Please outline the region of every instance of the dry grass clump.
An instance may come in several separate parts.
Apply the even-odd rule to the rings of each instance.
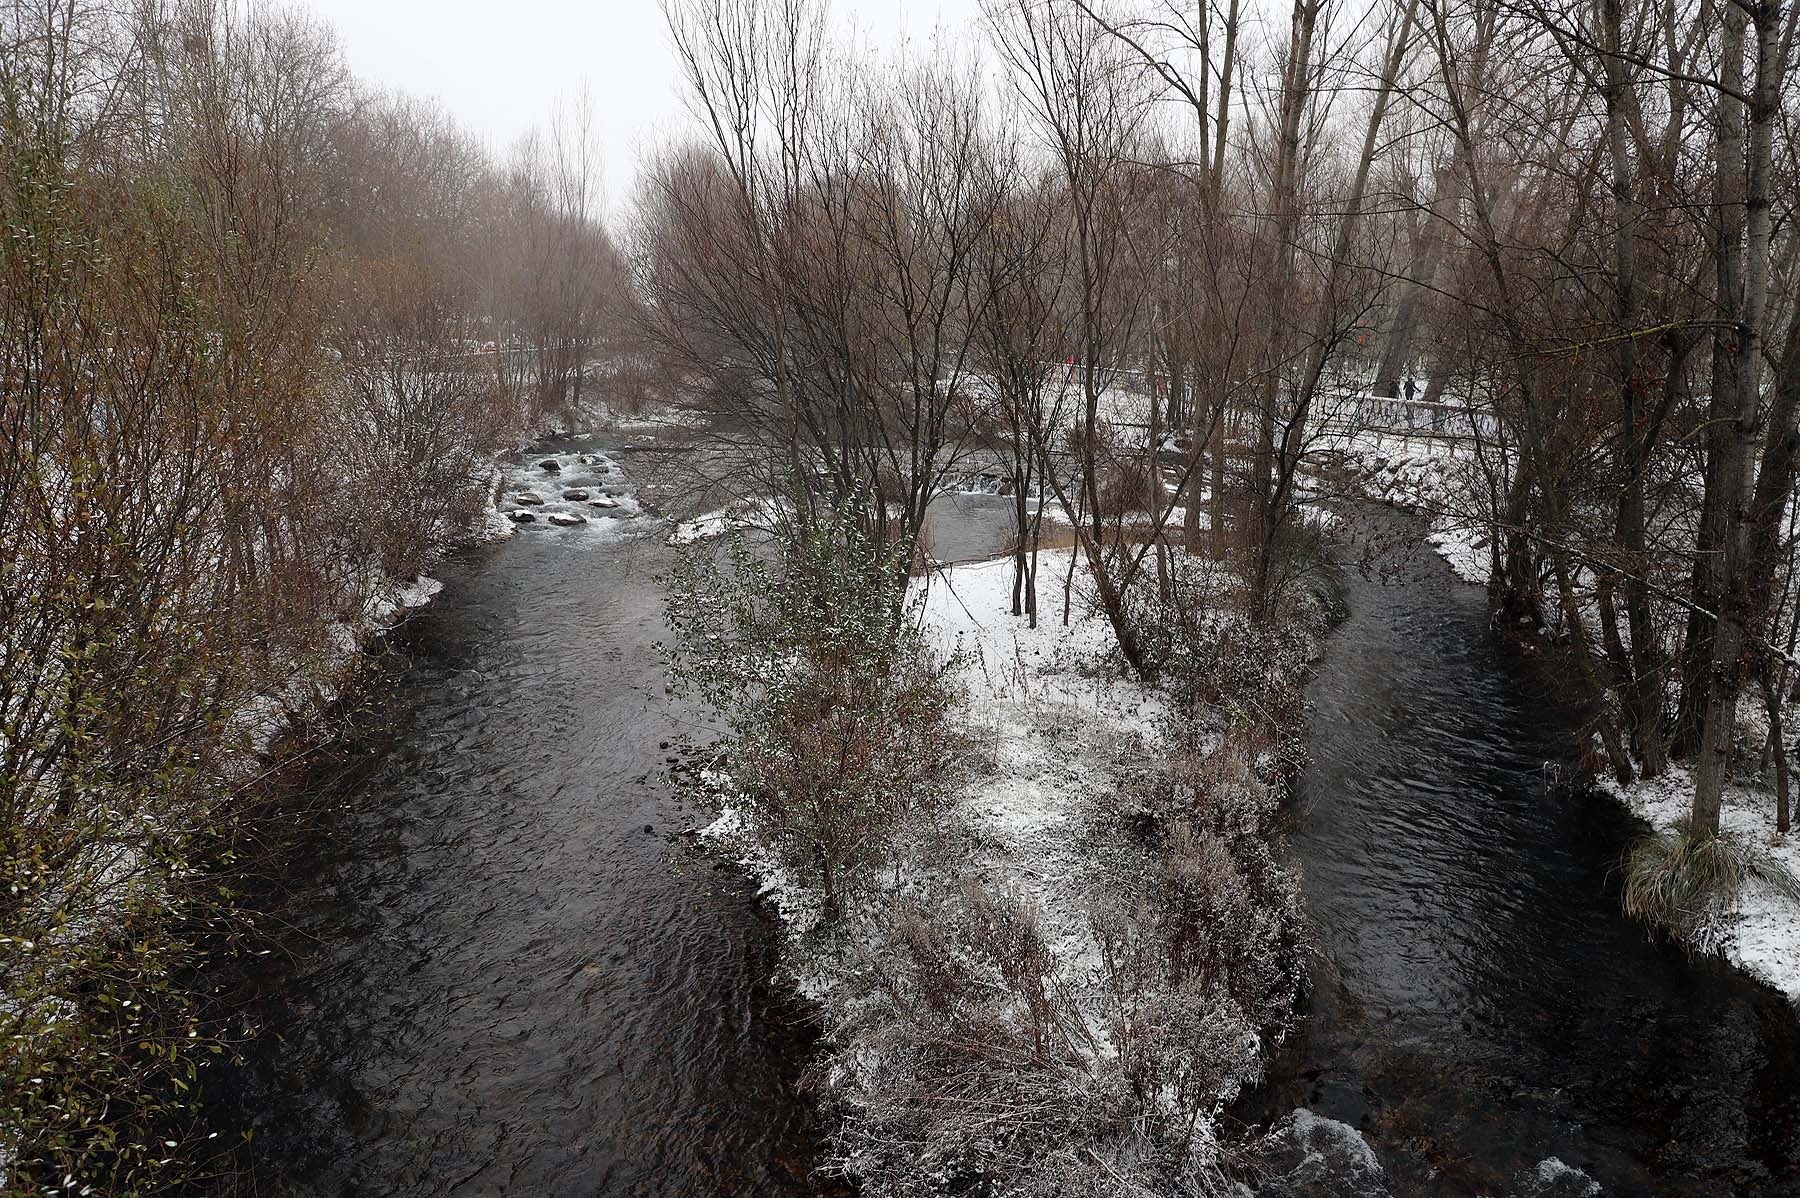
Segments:
[[[1800,903],[1800,881],[1753,846],[1726,832],[1697,833],[1685,822],[1668,831],[1653,831],[1638,838],[1628,851],[1625,864],[1623,903],[1627,913],[1668,931],[1689,943],[1704,943],[1715,918],[1735,903],[1747,882],[1755,878]]]

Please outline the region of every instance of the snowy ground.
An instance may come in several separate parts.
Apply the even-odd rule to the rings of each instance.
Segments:
[[[1096,987],[1099,955],[1087,914],[1096,865],[1082,850],[1100,798],[1114,780],[1113,770],[1151,752],[1168,709],[1160,696],[1099,666],[1113,641],[1106,618],[1077,602],[1070,628],[1063,628],[1043,594],[1046,616],[1035,630],[1010,614],[1012,562],[1001,560],[951,567],[932,580],[924,605],[924,624],[943,651],[962,653],[972,729],[991,755],[990,764],[961,794],[953,813],[984,850],[978,865],[993,885],[1015,888],[1041,910],[1052,949],[1077,995]],[[1041,580],[1063,577],[1070,550],[1043,554]]]
[[[948,805],[926,827],[904,832],[895,849],[896,862],[833,925],[821,921],[816,897],[754,843],[716,776],[726,811],[701,835],[750,869],[785,921],[784,967],[800,991],[818,1003],[827,1031],[827,1075],[853,1111],[882,1101],[884,1084],[897,1074],[893,1053],[906,1051],[886,991],[870,979],[895,963],[894,910],[973,884],[1032,912],[1049,952],[1053,992],[1067,999],[1080,1032],[1070,1037],[1076,1090],[1103,1092],[1121,1057],[1116,1002],[1096,924],[1095,907],[1123,899],[1144,876],[1147,852],[1128,829],[1121,802],[1159,766],[1171,712],[1163,694],[1133,681],[1118,662],[1111,625],[1093,606],[1085,566],[1078,566],[1070,626],[1061,624],[1061,581],[1072,550],[1044,550],[1040,566],[1042,621],[1037,629],[1011,614],[1011,560],[980,561],[945,568],[923,585],[921,623],[938,652],[956,655],[965,702],[966,768]],[[1201,1106],[1213,1112],[1262,1074],[1265,1045],[1256,1019],[1223,1007],[1207,1027],[1226,1066]],[[1194,1129],[1194,1160],[1216,1161],[1217,1131],[1205,1112]],[[1086,1140],[1067,1149],[1098,1162]],[[1147,1098],[1175,1110],[1179,1095]],[[1003,1002],[992,1017],[1011,1019]]]
[[[1471,510],[1467,496],[1475,492],[1461,478],[1462,472],[1472,468],[1470,460],[1453,452],[1451,446],[1421,438],[1405,439],[1377,434],[1362,434],[1352,438],[1331,438],[1326,443],[1346,456],[1367,492],[1373,497],[1430,519],[1431,527],[1426,539],[1463,581],[1484,585],[1489,577],[1491,532],[1485,520]]]
[[[1746,972],[1784,993],[1794,1004],[1800,1004],[1800,905],[1759,879],[1750,878],[1737,902],[1703,929],[1696,948],[1722,956]],[[1792,833],[1778,840],[1775,835],[1773,795],[1756,787],[1734,785],[1727,787],[1720,821],[1723,831],[1763,853],[1767,861],[1800,878],[1800,843]],[[1601,787],[1659,831],[1671,831],[1689,815],[1693,796],[1693,778],[1687,768],[1675,765],[1660,777],[1621,788],[1607,778]]]
[[[993,879],[1017,887],[1039,902],[1063,959],[1092,965],[1082,868],[1072,858],[1078,833],[1096,793],[1109,787],[1107,767],[1115,757],[1140,760],[1153,743],[1166,708],[1161,698],[1102,664],[1113,638],[1107,620],[1078,598],[1067,629],[1060,622],[1060,587],[1048,583],[1064,576],[1071,550],[1043,551],[1039,578],[1044,617],[1036,630],[1010,614],[1011,560],[993,560],[946,568],[929,582],[921,613],[928,635],[942,652],[962,654],[960,674],[968,696],[969,722],[984,761],[978,775],[961,791],[951,810],[959,838],[982,846],[981,869]],[[810,895],[794,884],[777,864],[741,841],[738,815],[729,810],[705,831],[709,839],[725,842],[764,880],[766,891],[796,926],[807,929],[818,917]],[[827,998],[832,983],[827,973],[810,973],[803,964],[795,973],[803,991],[817,999]]]
[[[668,546],[679,547],[719,538],[731,532],[756,531],[770,531],[779,525],[784,515],[791,514],[791,506],[760,499],[742,501],[693,516],[674,524],[666,539]]]

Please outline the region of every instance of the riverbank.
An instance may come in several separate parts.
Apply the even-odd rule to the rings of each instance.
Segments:
[[[286,624],[263,629],[265,644],[243,653],[243,666],[213,681],[227,695],[203,765],[184,763],[150,782],[147,793],[115,799],[91,817],[75,812],[76,834],[92,843],[58,847],[41,872],[28,853],[16,861],[15,886],[40,892],[12,912],[0,936],[0,964],[17,955],[0,990],[0,1037],[33,1049],[8,1054],[0,1077],[19,1081],[0,1101],[0,1188],[36,1163],[74,1153],[105,1163],[110,1153],[85,1147],[122,1106],[153,1113],[154,1130],[120,1138],[156,1177],[182,1177],[216,1155],[214,1132],[189,1115],[190,1099],[219,1058],[231,1054],[238,1037],[199,1012],[204,981],[191,976],[212,955],[235,955],[261,936],[237,901],[256,871],[281,868],[264,851],[285,833],[268,822],[289,779],[339,729],[334,723],[375,645],[437,598],[443,584],[432,574],[453,554],[509,537],[521,526],[516,498],[538,484],[561,436],[516,430],[512,449],[473,454],[425,500],[398,486],[365,495],[359,510],[378,535],[354,524],[342,532],[345,557],[320,579],[268,577],[264,591],[297,594]],[[594,490],[593,518],[562,517],[588,540],[618,539],[643,513],[612,462],[602,464],[611,475]],[[103,1070],[116,1078],[91,1112],[49,1096],[58,1085],[90,1093]],[[114,1183],[64,1163],[58,1173],[101,1188]],[[535,510],[559,515],[571,508],[564,488]],[[616,423],[629,419],[596,409],[588,414]],[[549,455],[525,453],[534,443],[550,444]],[[640,442],[653,430],[640,430],[620,440]]]
[[[749,868],[784,919],[783,970],[822,1013],[826,1096],[838,1120],[835,1167],[873,1196],[953,1192],[968,1186],[1034,1186],[1120,1194],[1142,1184],[1210,1192],[1222,1185],[1235,1151],[1218,1118],[1292,1028],[1305,982],[1297,882],[1282,862],[1277,812],[1287,745],[1250,736],[1224,704],[1197,710],[1168,687],[1145,687],[1122,671],[1107,620],[1096,610],[1083,566],[1075,571],[1070,625],[1057,620],[1069,550],[1042,554],[1039,628],[1010,613],[1011,561],[980,561],[942,570],[924,588],[920,618],[939,655],[954,661],[963,696],[961,780],[944,811],[901,832],[891,863],[830,922],[816,894],[755,845],[730,801],[704,837]],[[1219,665],[1243,666],[1240,697],[1294,695],[1325,628],[1324,605],[1312,597],[1297,602],[1280,637],[1252,645],[1224,607],[1209,614]],[[1219,597],[1232,585],[1222,574],[1210,583]]]
[[[30,619],[47,646],[63,635],[88,651],[39,657],[7,713],[17,750],[5,847],[10,895],[0,942],[0,1186],[61,1184],[61,1189],[125,1193],[180,1185],[215,1147],[191,1109],[201,1079],[230,1041],[201,1016],[191,973],[219,939],[227,952],[240,931],[235,896],[242,872],[257,854],[255,826],[267,794],[350,683],[369,644],[433,599],[442,587],[428,572],[453,545],[481,537],[487,475],[479,465],[466,473],[447,465],[428,501],[397,487],[373,493],[347,474],[329,501],[344,500],[355,516],[339,526],[270,516],[285,537],[331,536],[332,551],[313,543],[251,549],[224,529],[226,502],[197,506],[198,516],[158,552],[159,592],[127,568],[108,575],[82,616],[69,617],[66,594],[39,596]],[[26,740],[33,708],[60,694],[58,737]]]
[[[1754,854],[1765,871],[1782,871],[1793,881],[1785,891],[1766,876],[1751,874],[1728,903],[1702,914],[1689,942],[1695,951],[1723,958],[1752,977],[1782,993],[1790,1003],[1800,1008],[1800,903],[1792,895],[1800,886],[1800,839],[1791,833],[1776,836],[1775,797],[1767,788],[1739,781],[1726,786],[1720,818],[1721,833],[1743,850]],[[1663,775],[1622,787],[1610,776],[1598,780],[1599,790],[1615,799],[1657,834],[1674,835],[1685,825],[1692,808],[1694,785],[1690,768],[1673,763]]]
[[[1792,833],[1776,835],[1774,790],[1761,778],[1739,774],[1726,788],[1720,829],[1767,874],[1784,875],[1789,881],[1779,886],[1765,876],[1749,875],[1739,892],[1699,916],[1685,942],[1693,951],[1723,958],[1800,1006],[1800,901],[1792,897],[1800,888],[1800,842]],[[1358,446],[1352,474],[1367,495],[1430,521],[1425,538],[1461,580],[1486,585],[1491,571],[1491,529],[1460,497],[1469,494],[1468,460],[1386,444]],[[1690,768],[1674,762],[1662,776],[1621,787],[1611,775],[1595,778],[1598,791],[1618,802],[1656,835],[1677,835],[1692,807],[1693,782]],[[1769,727],[1760,697],[1747,695],[1739,705],[1740,762],[1762,754]],[[1583,604],[1584,623],[1595,620]],[[1800,718],[1800,705],[1787,705]]]

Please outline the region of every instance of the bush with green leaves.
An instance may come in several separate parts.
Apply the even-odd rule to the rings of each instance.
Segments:
[[[672,574],[667,618],[675,639],[664,651],[678,691],[709,703],[723,724],[730,797],[751,834],[798,877],[818,886],[826,914],[837,912],[844,892],[868,869],[886,860],[894,834],[907,818],[940,802],[952,749],[951,717],[959,698],[949,659],[934,654],[920,630],[918,604],[906,598],[906,548],[881,544],[847,511],[779,543],[753,543],[734,533],[718,549],[698,545],[682,551]]]

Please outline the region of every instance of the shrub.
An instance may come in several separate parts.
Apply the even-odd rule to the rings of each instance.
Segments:
[[[1122,795],[1126,808],[1152,813],[1155,832],[1112,847],[1122,865],[1090,893],[1086,926],[1056,923],[1028,892],[962,880],[916,879],[883,941],[858,957],[869,973],[868,991],[854,1007],[873,1030],[859,1042],[855,1110],[840,1140],[843,1166],[875,1194],[1209,1194],[1234,1192],[1224,1177],[1227,1150],[1214,1139],[1214,1116],[1258,1067],[1266,1046],[1290,1030],[1304,981],[1301,907],[1295,877],[1276,861],[1266,837],[1268,793],[1240,764],[1241,752],[1228,744],[1224,762],[1183,760]]]
[[[714,709],[726,728],[726,758],[731,792],[753,835],[799,875],[817,881],[828,915],[837,912],[843,891],[866,869],[886,859],[894,833],[909,815],[939,801],[951,747],[949,718],[959,696],[950,679],[950,661],[933,657],[919,628],[917,606],[905,600],[907,547],[879,545],[848,509],[809,531],[760,554],[739,534],[727,539],[721,559],[700,546],[683,551],[674,570],[667,618],[675,639],[665,651],[678,691],[700,697]]]
[[[1176,742],[1191,748],[1222,725],[1256,753],[1272,748],[1287,752],[1298,750],[1305,705],[1303,679],[1324,622],[1324,609],[1312,595],[1289,592],[1273,619],[1251,619],[1248,588],[1223,564],[1178,554],[1172,561],[1166,588],[1140,584],[1129,595],[1130,618],[1155,677],[1168,695],[1175,718],[1171,732]]]

